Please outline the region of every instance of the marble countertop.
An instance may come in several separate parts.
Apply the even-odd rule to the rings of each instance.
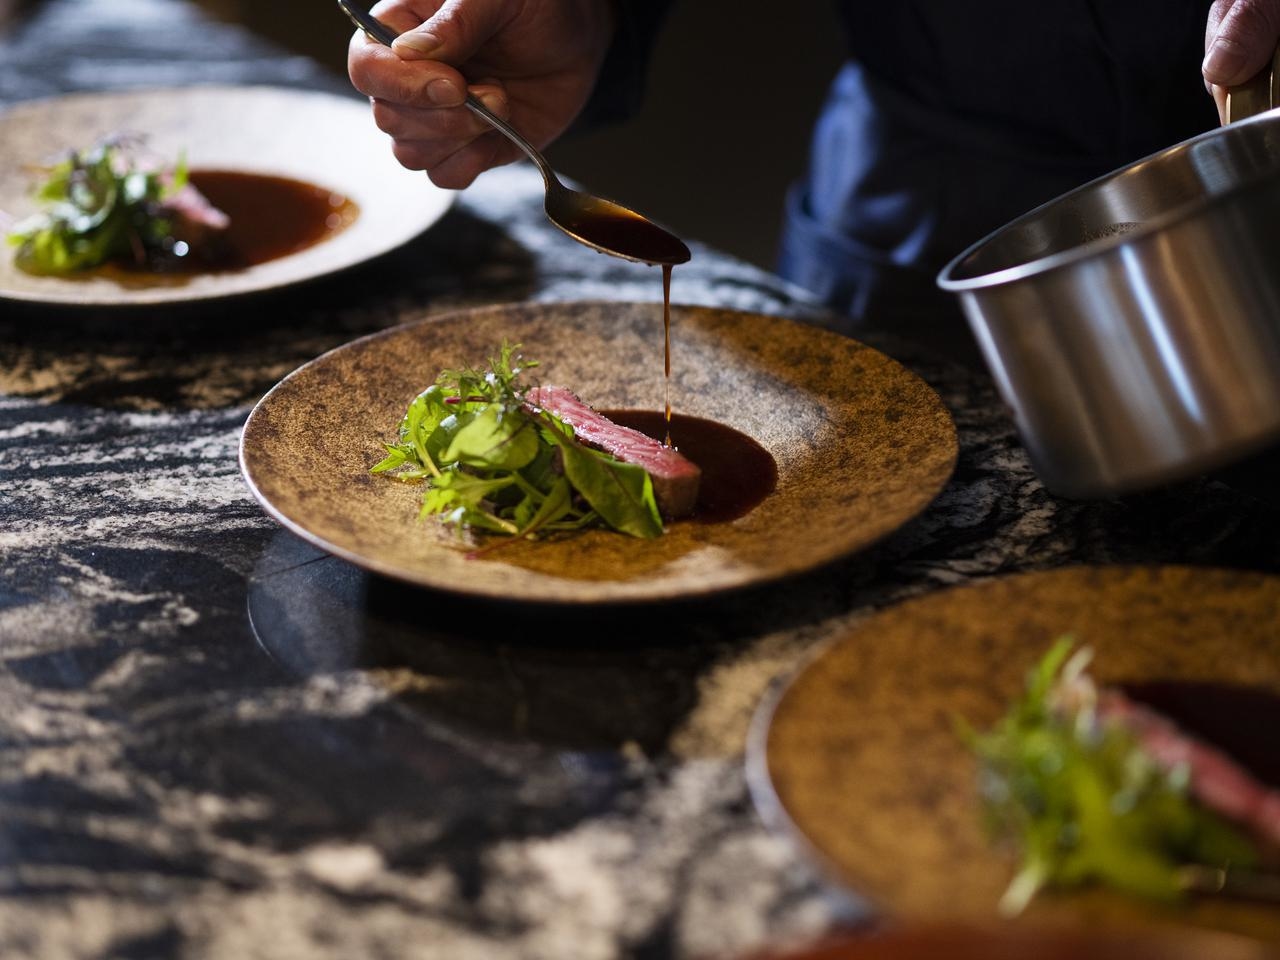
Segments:
[[[1280,512],[1217,476],[1135,497],[1088,504],[1058,500],[1040,486],[986,377],[877,331],[862,337],[902,360],[937,389],[955,416],[962,450],[953,481],[925,514],[876,548],[794,581],[676,607],[593,613],[485,605],[397,585],[319,553],[282,530],[254,502],[236,467],[238,433],[253,402],[290,369],[353,337],[456,307],[519,300],[658,300],[661,286],[651,270],[587,253],[544,222],[537,173],[519,166],[485,175],[432,230],[402,249],[340,278],[254,298],[231,313],[212,305],[121,316],[0,304],[0,956],[44,958],[691,958],[802,940],[866,917],[855,896],[829,889],[799,851],[763,825],[749,798],[742,759],[747,729],[761,697],[814,649],[894,600],[979,577],[1079,563],[1174,561],[1276,570],[1280,557]],[[257,82],[348,92],[341,81],[171,0],[49,0],[0,40],[0,104],[83,89],[203,82]],[[674,299],[838,324],[777,278],[696,245],[694,262],[676,273]],[[593,640],[606,619],[610,643]]]

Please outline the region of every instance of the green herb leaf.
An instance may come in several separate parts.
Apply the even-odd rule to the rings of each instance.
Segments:
[[[535,532],[543,528],[554,524],[572,513],[572,489],[567,479],[561,477],[554,481],[545,496],[535,499],[531,496],[522,501],[521,507],[537,503],[536,510],[529,516],[520,519],[520,528],[529,533]]]
[[[662,526],[649,476],[644,470],[578,444],[570,427],[549,413],[534,414],[524,407],[518,379],[522,372],[537,365],[521,356],[518,347],[504,343],[485,369],[448,370],[410,403],[398,429],[399,443],[385,445],[386,455],[370,471],[409,481],[426,480],[429,485],[422,502],[422,515],[438,515],[447,523],[510,536],[527,537],[603,525],[637,537],[661,536]]]
[[[164,197],[171,196],[181,191],[189,182],[189,169],[185,150],[179,152],[179,154],[168,184],[164,189]]]
[[[568,437],[558,437],[555,442],[560,446],[564,461],[565,474],[574,487],[611,528],[642,538],[652,538],[662,535],[663,529],[653,492],[651,479],[643,468],[615,460],[584,447]]]
[[[1019,912],[1045,886],[1071,887],[1096,881],[1139,896],[1168,901],[1182,897],[1181,868],[1188,864],[1250,866],[1258,854],[1245,837],[1212,812],[1196,805],[1186,794],[1185,777],[1163,769],[1147,755],[1134,736],[1118,725],[1101,723],[1096,716],[1094,687],[1084,672],[1091,656],[1087,649],[1076,650],[1070,637],[1058,640],[1028,676],[1025,693],[990,731],[979,734],[962,725],[961,736],[979,758],[981,791],[990,828],[997,836],[1014,842],[1021,850],[1022,864],[1001,901],[1001,910],[1010,915]]]
[[[516,471],[529,464],[538,453],[539,443],[538,433],[529,417],[518,411],[506,411],[496,404],[488,404],[479,413],[459,415],[460,427],[452,436],[442,456],[442,460],[492,470]]]
[[[502,518],[484,506],[487,501],[512,484],[513,480],[508,476],[484,478],[453,470],[449,470],[432,479],[423,500],[421,512],[423,516],[437,513],[449,515],[452,522],[506,534],[517,534],[520,530],[515,524]]]
[[[409,455],[407,451],[400,447],[384,444],[387,454],[385,458],[369,470],[373,473],[379,473],[396,470],[404,465]]]
[[[137,261],[139,257],[159,253],[171,230],[170,217],[159,202],[165,192],[166,173],[139,168],[124,143],[110,139],[73,154],[47,171],[47,179],[35,189],[34,196],[46,208],[16,224],[7,236],[8,243],[18,247],[16,262],[24,271],[40,274],[65,274],[100,265],[110,260]],[[179,172],[171,178],[168,190],[186,182],[185,160]]]

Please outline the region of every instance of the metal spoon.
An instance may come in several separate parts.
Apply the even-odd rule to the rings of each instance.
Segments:
[[[467,107],[494,127],[519,147],[539,169],[545,184],[545,212],[551,222],[574,239],[598,251],[636,262],[669,266],[688,262],[692,256],[686,245],[676,237],[633,210],[603,198],[568,188],[558,178],[541,153],[511,126],[486,108],[477,98],[469,94],[465,102]],[[337,0],[339,6],[356,25],[375,41],[390,46],[398,33],[349,0]]]

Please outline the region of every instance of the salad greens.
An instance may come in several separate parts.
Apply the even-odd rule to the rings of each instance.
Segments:
[[[18,247],[16,261],[23,270],[43,274],[63,274],[93,267],[111,260],[124,260],[144,264],[152,253],[163,249],[172,225],[160,202],[181,190],[188,181],[185,159],[180,158],[173,171],[162,172],[141,169],[134,160],[131,141],[117,136],[75,153],[46,171],[47,177],[34,194],[46,208],[16,224],[8,235],[8,242]]]
[[[1070,637],[1059,639],[1028,676],[1025,693],[991,731],[980,734],[966,728],[963,734],[980,761],[980,786],[990,826],[997,836],[1014,841],[1021,850],[1022,863],[1001,901],[1002,913],[1017,914],[1041,888],[1100,882],[1134,894],[1171,902],[1184,893],[1181,870],[1189,864],[1247,867],[1257,858],[1253,847],[1242,835],[1214,814],[1188,798],[1186,769],[1163,770],[1122,726],[1100,722],[1095,711],[1096,689],[1084,671],[1092,655],[1087,647],[1074,652]]]
[[[398,429],[398,442],[384,445],[388,455],[371,469],[408,482],[427,482],[420,516],[436,514],[457,527],[517,538],[603,526],[637,537],[653,539],[664,532],[649,476],[644,469],[577,443],[573,429],[551,413],[525,405],[518,381],[522,372],[538,365],[519,354],[520,345],[503,344],[487,369],[447,370],[411,402]]]

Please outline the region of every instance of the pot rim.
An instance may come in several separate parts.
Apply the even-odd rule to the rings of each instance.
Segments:
[[[1238,127],[1280,123],[1280,106],[1258,115],[1215,128],[1144,157],[1093,179],[1034,208],[1001,226],[966,248],[949,262],[937,275],[936,282],[941,289],[954,293],[963,293],[1006,285],[1079,262],[1146,238],[1228,199],[1240,192],[1280,173],[1280,157],[1274,169],[1242,179],[1219,192],[1198,197],[1143,221],[1136,229],[1120,234],[1100,237],[1057,252],[983,274],[959,278],[953,276],[965,262],[1002,236],[1026,224],[1047,210],[1093,190],[1103,183],[1120,178],[1143,166],[1190,149],[1200,143],[1226,135]]]

